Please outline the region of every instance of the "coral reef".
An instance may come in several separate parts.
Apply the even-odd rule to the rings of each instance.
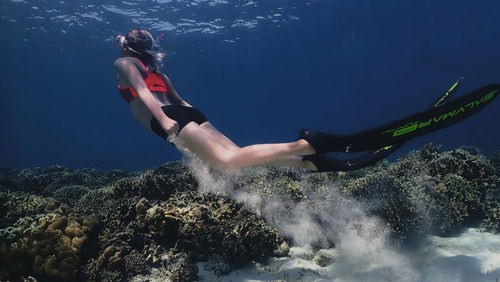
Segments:
[[[391,225],[395,240],[406,243],[424,234],[449,235],[461,230],[463,226],[476,226],[485,218],[485,204],[484,200],[488,189],[495,181],[494,170],[486,158],[475,151],[459,149],[439,154],[437,146],[427,145],[420,150],[411,153],[386,169],[358,178],[349,178],[341,184],[341,190],[346,194],[365,201],[371,212],[379,216]]]
[[[47,211],[54,207],[57,204],[53,198],[45,198],[27,193],[22,191],[8,191],[4,192],[0,192],[0,197],[3,201],[0,201],[0,228],[5,228],[15,223],[19,218],[28,216],[30,217]]]
[[[428,234],[451,235],[467,227],[481,227],[494,232],[500,232],[500,152],[488,159],[475,148],[463,148],[441,153],[437,146],[427,145],[417,151],[413,151],[391,164],[384,161],[368,168],[350,172],[311,173],[291,168],[254,168],[232,180],[232,190],[247,198],[238,203],[225,192],[212,193],[198,192],[198,183],[188,167],[178,162],[168,163],[154,169],[141,172],[114,171],[106,173],[88,169],[74,171],[56,165],[47,169],[0,169],[0,280],[35,279],[39,281],[67,280],[78,281],[139,281],[155,277],[159,279],[175,281],[196,281],[198,271],[196,262],[207,261],[206,267],[218,275],[222,275],[251,261],[261,261],[269,256],[287,256],[294,239],[277,231],[282,219],[293,216],[298,208],[307,211],[311,221],[317,221],[319,229],[331,231],[318,237],[318,246],[334,248],[339,225],[329,225],[325,218],[336,204],[353,202],[360,203],[368,214],[376,216],[388,226],[393,241],[401,245],[414,243]],[[331,252],[318,252],[313,259],[317,264],[326,266],[336,260]],[[272,216],[261,217],[273,202]],[[261,200],[252,202],[254,196]]]
[[[53,213],[35,216],[35,218],[27,217],[20,218],[13,226],[0,230],[0,263],[8,268],[2,270],[0,278],[6,280],[16,276],[20,271],[26,271],[27,266],[31,266],[31,270],[34,275],[56,279],[67,279],[73,277],[75,273],[80,266],[80,256],[82,248],[96,224],[95,220],[89,217],[84,217],[74,214],[66,214],[60,208]]]
[[[192,254],[194,259],[201,260],[207,259],[213,255],[219,255],[232,266],[240,266],[246,262],[265,258],[265,256],[272,255],[282,242],[276,230],[268,225],[260,218],[232,200],[215,194],[207,194],[203,195],[193,192],[178,194],[166,203],[167,210],[178,209],[177,215],[181,217],[179,232],[179,238],[176,248]]]

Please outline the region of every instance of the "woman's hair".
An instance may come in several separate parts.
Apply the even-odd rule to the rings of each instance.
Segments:
[[[165,55],[160,46],[156,43],[154,39],[150,33],[144,29],[131,29],[127,34],[123,43],[120,56],[123,57],[127,57],[128,56],[137,58],[147,66],[149,70],[156,73],[160,73],[160,69],[163,65],[162,61]]]

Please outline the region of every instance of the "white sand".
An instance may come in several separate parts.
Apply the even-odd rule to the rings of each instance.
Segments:
[[[428,236],[428,243],[423,245],[419,250],[403,254],[401,252],[392,254],[385,249],[380,249],[381,254],[371,253],[365,253],[367,260],[344,251],[333,249],[325,251],[334,256],[334,262],[323,268],[312,261],[316,253],[309,247],[298,248],[298,247],[291,248],[290,257],[278,258],[270,258],[266,264],[254,263],[249,264],[243,268],[231,272],[227,275],[219,277],[206,269],[207,263],[202,262],[198,263],[200,281],[434,281],[461,281],[465,282],[474,281],[500,281],[500,236],[471,228],[459,236],[451,238],[442,238],[435,236]],[[403,258],[400,269],[397,265],[398,261],[384,255],[399,259]],[[355,251],[360,246],[352,246]]]

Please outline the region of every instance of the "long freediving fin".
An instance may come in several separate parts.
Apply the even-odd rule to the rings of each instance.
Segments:
[[[402,146],[406,141],[398,143],[384,146],[355,158],[345,160],[341,160],[322,154],[304,156],[303,160],[308,160],[313,162],[318,170],[319,171],[336,171],[340,170],[345,171],[354,170],[371,165],[381,160]],[[462,81],[464,77],[460,77],[445,94],[433,103],[430,109],[436,108],[442,106],[456,91],[459,85]],[[493,96],[490,100],[494,98]]]
[[[347,168],[352,169],[357,169],[365,166],[370,165],[381,160],[400,148],[400,147],[407,142],[402,142],[397,144],[388,145],[373,151],[367,153],[359,157],[347,160]],[[451,96],[455,94],[464,77],[460,76],[446,92],[429,107],[430,109],[438,107],[445,103]]]
[[[407,142],[402,142],[397,144],[388,145],[366,153],[358,157],[344,160],[334,158],[325,154],[319,154],[304,156],[302,160],[307,160],[312,162],[320,172],[331,171],[347,171],[356,170],[373,164],[385,158]],[[430,108],[438,107],[444,103],[455,93],[463,79],[461,76],[441,97],[434,102]]]
[[[438,107],[432,107],[425,111],[367,130],[348,135],[338,135],[307,130],[302,130],[299,137],[307,140],[313,147],[317,153],[338,152],[360,152],[379,149],[390,144],[396,144],[405,142],[413,138],[445,128],[464,120],[478,112],[495,99],[500,94],[500,84],[489,84],[445,104],[438,103]]]

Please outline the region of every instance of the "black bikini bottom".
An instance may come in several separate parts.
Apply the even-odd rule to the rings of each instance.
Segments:
[[[178,122],[179,128],[179,132],[188,124],[191,122],[195,122],[200,125],[203,123],[208,121],[204,114],[195,108],[177,105],[170,105],[161,107],[166,116]],[[151,127],[152,131],[162,138],[167,139],[168,135],[163,129],[159,123],[156,118],[153,117],[151,121]]]

